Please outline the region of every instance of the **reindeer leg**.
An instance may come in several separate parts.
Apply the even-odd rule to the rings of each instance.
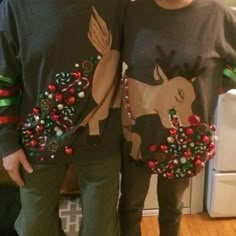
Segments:
[[[137,160],[141,160],[142,158],[140,147],[141,145],[141,139],[140,135],[136,133],[132,133],[131,136],[131,137],[130,141],[132,146],[131,149],[130,155],[133,159]]]
[[[88,125],[89,129],[89,133],[88,142],[90,144],[96,144],[100,143],[100,136],[99,121],[94,119],[93,119],[89,121]]]

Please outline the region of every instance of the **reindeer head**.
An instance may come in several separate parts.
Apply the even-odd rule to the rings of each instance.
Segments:
[[[186,78],[179,76],[173,78],[169,80],[159,65],[156,65],[154,72],[154,76],[155,80],[160,82],[160,85],[158,85],[158,93],[156,93],[155,102],[155,110],[159,113],[162,123],[166,128],[170,128],[171,125],[168,119],[170,109],[174,109],[178,115],[182,125],[186,127],[190,125],[188,118],[193,114],[192,109],[192,104],[196,97],[194,89],[192,83],[195,79],[195,78],[188,80]]]

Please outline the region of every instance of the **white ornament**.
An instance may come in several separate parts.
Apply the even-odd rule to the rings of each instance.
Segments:
[[[59,129],[56,133],[57,136],[61,136],[63,133],[63,131]]]
[[[84,92],[80,92],[79,94],[78,92],[78,96],[81,98],[84,98],[85,96]]]

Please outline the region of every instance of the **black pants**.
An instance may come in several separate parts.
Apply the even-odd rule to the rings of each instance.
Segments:
[[[121,236],[141,236],[140,224],[142,216],[142,211],[144,206],[144,202],[148,191],[150,182],[151,172],[148,168],[142,167],[137,166],[126,157],[123,157],[122,170],[121,190],[121,194],[119,206],[119,210],[121,229]],[[182,200],[183,194],[185,190],[189,185],[189,178],[179,179],[168,179],[158,176],[157,194],[158,198],[159,206],[159,216],[160,236],[179,236],[179,230],[183,206]]]

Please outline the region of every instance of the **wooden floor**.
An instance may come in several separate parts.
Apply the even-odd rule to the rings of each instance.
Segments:
[[[207,213],[200,213],[202,214],[188,215],[184,215],[182,220],[181,227],[181,236],[236,236],[236,218],[213,219],[209,217]],[[159,234],[157,219],[155,216],[144,216],[141,224],[142,230],[142,236],[158,236]]]

